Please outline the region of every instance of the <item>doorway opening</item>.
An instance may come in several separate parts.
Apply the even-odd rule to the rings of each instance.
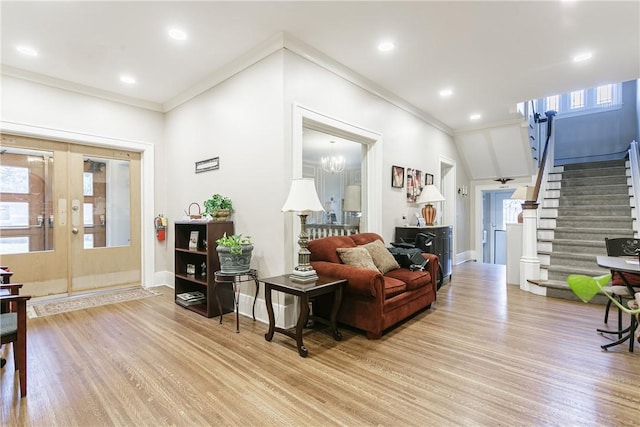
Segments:
[[[361,143],[305,127],[303,131],[303,178],[314,178],[317,193],[325,211],[321,212],[313,212],[307,219],[307,228],[312,230],[311,238],[322,237],[329,235],[348,235],[358,231],[364,212],[362,200],[362,165],[366,149]]]
[[[517,218],[522,209],[521,206],[522,201],[511,199],[514,189],[502,189],[500,190],[482,190],[482,262],[487,263],[506,265],[506,223],[517,223]]]
[[[0,155],[0,253],[4,263],[20,274],[26,292],[34,296],[59,296],[126,286],[141,283],[141,234],[131,231],[141,229],[140,203],[132,203],[141,199],[140,153],[43,139],[2,134],[3,149]]]

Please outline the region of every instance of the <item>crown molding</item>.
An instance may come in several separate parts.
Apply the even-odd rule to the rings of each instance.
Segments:
[[[295,38],[289,34],[283,32],[284,48],[344,79],[381,98],[408,113],[433,126],[439,130],[453,137],[453,130],[448,126],[405,100],[368,79],[307,44]]]
[[[111,92],[102,90],[92,87],[79,84],[45,75],[24,70],[6,65],[0,66],[0,74],[56,88],[103,99],[159,112],[163,112],[161,104],[121,95]]]
[[[280,50],[284,47],[284,33],[278,33],[248,51],[224,66],[216,70],[207,77],[180,94],[171,99],[163,104],[163,111],[167,112],[175,108],[188,101],[239,73],[272,54]]]
[[[455,129],[453,133],[454,136],[463,135],[469,133],[474,133],[495,128],[504,127],[516,126],[521,127],[527,127],[527,120],[523,117],[515,119],[506,121],[497,122],[481,125],[462,128]]]

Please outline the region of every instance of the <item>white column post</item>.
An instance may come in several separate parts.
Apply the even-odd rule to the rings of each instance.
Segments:
[[[530,201],[526,201],[522,206],[523,210],[523,239],[522,256],[520,260],[520,289],[527,291],[536,293],[533,288],[538,287],[531,287],[527,280],[531,279],[536,280],[540,280],[540,261],[537,252],[537,213],[538,203]]]

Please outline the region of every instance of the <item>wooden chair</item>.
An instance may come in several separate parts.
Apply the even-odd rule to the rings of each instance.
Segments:
[[[9,295],[0,295],[0,305],[3,310],[0,314],[0,345],[12,343],[13,348],[14,364],[15,370],[19,371],[20,394],[23,398],[27,393],[27,323],[26,302],[32,297],[28,295],[18,295],[19,290],[23,284],[1,284],[0,288],[4,292],[9,292]]]
[[[607,291],[622,304],[624,300],[634,299],[634,294],[640,290],[640,278],[631,274],[616,272],[612,271],[612,280],[610,288]],[[630,238],[605,238],[605,243],[607,251],[607,255],[616,257],[627,256],[638,256],[638,251],[640,251],[640,239]],[[608,323],[609,312],[611,305],[611,300],[607,300],[605,311],[604,323]],[[618,310],[618,329],[623,331],[622,324],[622,312]]]
[[[10,283],[11,276],[13,275],[13,271],[12,273],[7,266],[0,266],[0,283],[2,284],[6,284]]]

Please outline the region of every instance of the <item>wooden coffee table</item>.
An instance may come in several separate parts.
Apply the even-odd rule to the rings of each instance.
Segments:
[[[336,324],[336,319],[342,298],[342,286],[348,281],[345,279],[339,279],[320,276],[316,281],[303,284],[295,282],[290,279],[290,275],[282,275],[264,279],[260,279],[265,285],[265,298],[269,320],[269,329],[265,336],[266,341],[271,341],[275,332],[279,332],[296,340],[298,352],[303,357],[308,356],[308,351],[303,343],[302,334],[308,318],[309,312],[309,299],[323,294],[334,293],[334,300],[330,319],[328,320],[314,316],[313,319],[330,325],[334,339],[338,341],[342,340],[342,335],[338,330]],[[296,326],[294,331],[275,326],[275,318],[273,309],[271,291],[274,290],[299,297],[300,312]]]

